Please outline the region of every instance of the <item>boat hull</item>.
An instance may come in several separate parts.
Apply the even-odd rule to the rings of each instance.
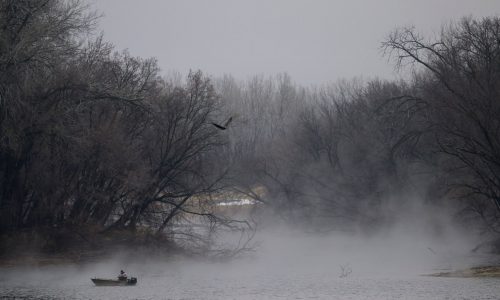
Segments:
[[[136,285],[137,281],[135,278],[131,278],[126,280],[103,279],[99,278],[91,278],[92,282],[97,286],[129,286]]]

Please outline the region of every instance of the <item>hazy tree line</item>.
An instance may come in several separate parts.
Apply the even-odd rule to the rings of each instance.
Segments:
[[[416,198],[432,203],[450,202],[467,217],[477,218],[493,232],[500,231],[500,18],[488,18],[477,20],[466,18],[444,28],[436,39],[427,39],[412,28],[396,29],[383,43],[383,48],[399,68],[411,68],[413,76],[408,81],[360,80],[343,81],[320,87],[300,87],[286,73],[270,78],[258,76],[243,82],[228,76],[210,79],[199,72],[191,72],[183,82],[162,78],[156,60],[133,57],[126,52],[118,52],[101,37],[93,34],[98,18],[85,4],[77,1],[22,1],[2,0],[0,4],[0,230],[5,233],[24,229],[92,226],[101,229],[134,229],[141,225],[161,234],[185,213],[224,223],[214,212],[213,196],[235,191],[256,199],[261,209],[292,222],[324,229],[348,229],[353,226],[375,228],[391,222],[397,206],[385,204],[412,201]],[[233,121],[223,132],[211,124],[231,117]]]
[[[274,209],[295,223],[306,223],[325,230],[342,228],[349,229],[354,225],[372,229],[393,222],[399,211],[407,202],[418,201],[439,206],[454,207],[462,222],[473,222],[482,226],[488,231],[498,233],[500,206],[499,191],[500,159],[500,18],[473,19],[465,18],[443,28],[440,35],[432,40],[422,36],[413,28],[400,28],[391,33],[382,44],[385,54],[395,61],[395,66],[412,72],[407,81],[359,80],[342,81],[320,87],[306,88],[295,85],[286,74],[270,78],[257,76],[242,83],[228,76],[217,81],[217,89],[226,104],[226,110],[238,116],[238,120],[231,132],[228,145],[231,158],[238,162],[239,170],[235,187]],[[263,195],[252,192],[256,185],[264,186],[267,192]]]

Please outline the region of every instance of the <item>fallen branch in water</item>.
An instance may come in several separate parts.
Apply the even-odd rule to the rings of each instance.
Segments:
[[[352,273],[352,270],[349,264],[344,264],[346,265],[340,265],[341,273],[339,277],[342,278],[344,278],[348,276]]]

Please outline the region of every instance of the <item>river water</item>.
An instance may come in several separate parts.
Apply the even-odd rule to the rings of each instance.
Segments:
[[[92,263],[76,265],[12,268],[0,268],[0,299],[18,298],[23,299],[500,299],[500,278],[440,278],[421,275],[437,272],[450,268],[455,269],[472,265],[478,265],[495,258],[459,253],[452,253],[438,245],[433,245],[414,238],[399,239],[393,243],[378,240],[374,241],[354,240],[295,238],[275,237],[253,254],[230,262],[206,262],[183,259],[171,259],[164,261],[152,259],[132,259],[114,258]],[[118,287],[96,287],[89,279],[93,277],[114,278],[121,268],[139,279],[137,286]]]
[[[197,271],[193,268],[186,270],[175,268],[157,274],[143,270],[135,272],[139,280],[138,286],[122,287],[95,287],[89,279],[92,275],[89,269],[73,274],[79,270],[73,269],[49,268],[38,270],[36,276],[16,275],[25,280],[5,279],[6,270],[2,270],[3,275],[0,284],[0,299],[8,299],[17,297],[21,299],[500,299],[500,279],[489,279],[442,278],[419,276],[357,276],[353,274],[341,279],[336,272],[306,272],[282,274],[284,273],[262,270],[258,272],[252,271],[245,273],[228,271],[226,266],[211,266],[202,268]],[[53,274],[61,271],[60,276]]]

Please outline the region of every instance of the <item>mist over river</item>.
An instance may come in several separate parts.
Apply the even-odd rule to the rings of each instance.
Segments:
[[[356,1],[256,0],[250,1],[14,0],[0,0],[0,299],[460,299],[500,299],[500,1],[445,0],[437,1],[360,0]],[[116,281],[122,269],[135,280]]]
[[[112,259],[78,265],[66,265],[34,267],[1,268],[0,273],[0,299],[14,297],[25,299],[500,299],[500,278],[441,278],[421,275],[447,270],[498,262],[498,257],[482,254],[471,255],[469,251],[460,251],[459,243],[445,240],[439,243],[417,235],[394,235],[372,238],[358,238],[338,235],[332,236],[309,236],[280,232],[260,237],[262,242],[255,252],[227,262],[211,262],[181,258],[158,261],[152,258],[137,257],[131,260],[118,256]],[[130,275],[138,278],[138,286],[118,287],[96,287],[89,279],[95,277],[114,278],[122,268]]]

